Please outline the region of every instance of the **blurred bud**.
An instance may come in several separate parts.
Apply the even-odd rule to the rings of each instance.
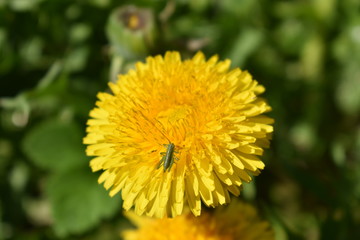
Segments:
[[[126,59],[131,59],[142,58],[148,55],[148,49],[154,45],[155,38],[156,34],[154,17],[150,9],[138,8],[134,6],[126,6],[114,10],[110,16],[107,25],[106,30],[108,38],[111,43],[116,55],[120,55]]]

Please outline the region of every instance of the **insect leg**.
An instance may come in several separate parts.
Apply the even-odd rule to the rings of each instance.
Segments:
[[[164,164],[165,154],[159,162],[156,168],[157,169],[158,169]]]

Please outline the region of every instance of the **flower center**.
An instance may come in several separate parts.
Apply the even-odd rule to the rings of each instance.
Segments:
[[[177,124],[177,122],[181,120],[185,120],[189,114],[191,110],[191,107],[187,105],[179,105],[160,112],[158,113],[157,118],[163,125],[168,125],[168,124],[172,125],[172,126]]]
[[[160,124],[168,139],[176,145],[176,147],[184,146],[190,144],[188,135],[194,135],[193,127],[192,129],[189,124],[191,117],[193,111],[191,106],[185,104],[183,105],[176,105],[165,110],[159,112],[156,117],[157,120]],[[188,126],[187,128],[184,126]],[[184,130],[187,129],[187,131]]]

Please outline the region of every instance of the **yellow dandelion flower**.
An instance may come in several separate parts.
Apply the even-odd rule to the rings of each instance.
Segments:
[[[230,202],[229,192],[239,196],[242,181],[249,182],[252,175],[257,175],[265,164],[257,157],[263,153],[263,148],[268,146],[273,120],[260,114],[270,111],[268,104],[258,96],[265,88],[257,83],[248,72],[239,69],[229,70],[230,60],[219,61],[216,55],[207,61],[202,53],[198,53],[191,59],[182,61],[179,52],[167,52],[164,56],[148,57],[146,63],[137,63],[135,70],[130,70],[127,74],[119,76],[117,83],[109,83],[112,93],[98,93],[97,107],[89,113],[92,118],[88,122],[87,134],[83,143],[88,144],[87,155],[94,156],[90,164],[93,171],[103,170],[98,183],[104,183],[105,188],[110,190],[111,197],[121,190],[124,210],[128,210],[134,206],[137,214],[159,217],[176,216],[182,213],[184,206],[189,206],[194,215],[198,216],[201,212],[201,201],[211,207]]]
[[[126,213],[127,217],[139,228],[134,230],[127,230],[122,232],[123,240],[190,240],[235,240],[239,239],[244,240],[271,240],[275,239],[273,231],[268,222],[260,219],[255,208],[248,204],[236,201],[226,207],[222,207],[218,208],[211,214],[207,212],[203,213],[200,217],[194,217],[190,212],[174,218],[157,219],[138,216],[131,212]]]

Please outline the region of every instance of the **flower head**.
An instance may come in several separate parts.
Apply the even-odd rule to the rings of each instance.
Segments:
[[[88,122],[87,134],[83,143],[88,144],[87,155],[95,157],[90,164],[93,171],[104,170],[98,182],[104,183],[105,188],[110,190],[111,196],[121,191],[124,209],[128,210],[134,206],[136,214],[160,217],[181,215],[184,206],[188,206],[197,217],[201,212],[201,201],[210,207],[230,202],[230,193],[238,196],[243,181],[248,182],[264,168],[264,163],[257,157],[263,153],[263,147],[268,147],[273,119],[260,115],[270,110],[268,104],[257,96],[264,91],[264,87],[258,84],[249,73],[239,69],[229,70],[230,60],[220,61],[215,56],[206,61],[204,55],[199,52],[191,59],[182,61],[178,52],[167,52],[164,56],[148,57],[146,63],[137,63],[135,70],[131,70],[125,75],[120,75],[116,84],[109,83],[113,94],[99,92],[97,106],[89,113],[92,118]]]
[[[186,240],[190,239],[195,240],[246,240],[274,240],[274,233],[270,227],[269,223],[260,219],[255,208],[248,204],[237,201],[235,201],[227,207],[223,207],[217,208],[213,214],[206,212],[199,217],[195,217],[191,214],[187,213],[173,218],[157,219],[153,219],[137,216],[131,212],[127,213],[130,220],[139,228],[135,230],[127,230],[122,233],[124,240]]]

